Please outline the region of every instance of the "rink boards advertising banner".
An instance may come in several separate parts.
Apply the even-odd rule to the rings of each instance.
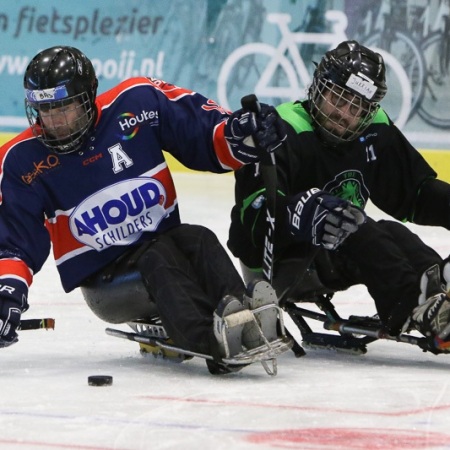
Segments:
[[[423,148],[450,149],[450,0],[346,0],[127,0],[60,2],[45,0],[11,2],[2,2],[0,8],[0,28],[2,47],[0,55],[0,132],[17,132],[27,125],[24,116],[22,80],[27,63],[39,50],[56,45],[70,45],[79,48],[93,61],[99,80],[99,91],[103,92],[126,78],[138,75],[155,77],[202,93],[230,109],[239,109],[241,96],[254,92],[262,101],[275,104],[304,97],[316,62],[326,50],[349,38],[355,39],[381,52],[387,65],[389,93],[382,105],[416,146]]]

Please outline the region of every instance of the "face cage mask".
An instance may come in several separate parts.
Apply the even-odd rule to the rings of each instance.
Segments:
[[[26,114],[34,136],[48,148],[60,154],[65,154],[77,151],[82,146],[93,121],[94,115],[93,105],[87,93],[84,92],[62,101],[34,103],[30,102],[26,99],[25,104]]]
[[[371,102],[355,94],[349,90],[341,87],[328,80],[319,79],[314,81],[313,85],[310,92],[310,102],[311,116],[318,126],[320,135],[328,142],[334,145],[352,141],[358,137],[369,126],[373,119],[379,108],[379,104],[375,102]]]

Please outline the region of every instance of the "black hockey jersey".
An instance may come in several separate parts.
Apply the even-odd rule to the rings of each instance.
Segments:
[[[312,120],[307,109],[307,102],[288,102],[276,108],[287,125],[288,140],[276,153],[277,181],[278,186],[275,245],[275,258],[293,242],[287,230],[286,204],[288,197],[315,187],[347,200],[364,209],[369,199],[380,209],[396,219],[414,221],[417,210],[417,200],[422,187],[427,180],[434,179],[437,175],[421,155],[408,141],[383,110],[379,110],[373,122],[358,139],[341,146],[333,147],[325,145],[314,131]],[[266,222],[265,205],[265,189],[257,165],[248,165],[236,171],[235,199],[236,203],[232,210],[232,222],[229,234],[228,246],[232,253],[249,267],[255,269],[261,267]],[[450,218],[425,218],[423,206],[419,222],[450,227]],[[447,205],[448,212],[448,185],[446,185]]]

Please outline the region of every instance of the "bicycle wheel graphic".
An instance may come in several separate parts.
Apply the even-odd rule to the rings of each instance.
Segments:
[[[437,128],[446,129],[450,128],[450,84],[449,61],[450,56],[449,51],[449,37],[445,36],[441,33],[431,34],[424,42],[422,46],[427,66],[427,75],[425,85],[423,98],[418,111],[419,116],[427,123]]]
[[[371,47],[373,51],[380,53],[384,60],[388,72],[387,79],[388,77],[387,83],[391,82],[388,86],[388,91],[390,94],[390,102],[391,108],[387,110],[389,115],[395,123],[398,128],[402,129],[406,124],[411,115],[411,108],[413,96],[410,81],[404,69],[397,59],[391,54],[382,49],[375,47]],[[392,93],[392,88],[395,81],[395,87]],[[393,98],[396,103],[391,103]]]
[[[278,54],[277,49],[267,44],[259,43],[250,43],[238,48],[229,55],[222,66],[218,78],[218,102],[227,109],[235,109],[240,108],[240,97],[252,93],[256,94],[260,101],[268,104],[277,105],[283,102],[300,98],[303,94],[299,85],[296,72],[290,61],[283,55]]]
[[[404,34],[399,32],[395,32],[391,34],[376,33],[364,40],[365,45],[371,48],[376,47],[384,51],[383,55],[387,66],[386,73],[388,92],[385,102],[388,113],[393,117],[399,117],[399,105],[403,104],[405,92],[404,85],[405,81],[403,75],[406,74],[407,81],[405,82],[409,85],[410,99],[409,113],[404,123],[413,116],[422,101],[426,74],[425,69],[425,61],[422,53],[411,38]],[[403,74],[399,68],[399,65],[403,70]],[[388,54],[392,56],[385,56]]]

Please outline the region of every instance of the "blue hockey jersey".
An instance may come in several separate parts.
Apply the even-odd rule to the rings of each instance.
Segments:
[[[214,102],[194,92],[154,79],[140,77],[127,80],[97,97],[96,104],[98,116],[93,130],[81,151],[64,155],[51,152],[28,129],[0,149],[0,284],[14,287],[18,300],[26,297],[34,275],[40,270],[52,249],[64,290],[68,292],[79,286],[82,281],[117,258],[131,245],[137,244],[180,223],[175,187],[162,150],[169,152],[187,167],[197,170],[221,173],[239,168],[242,164],[234,158],[224,137],[224,127],[229,113]]]

